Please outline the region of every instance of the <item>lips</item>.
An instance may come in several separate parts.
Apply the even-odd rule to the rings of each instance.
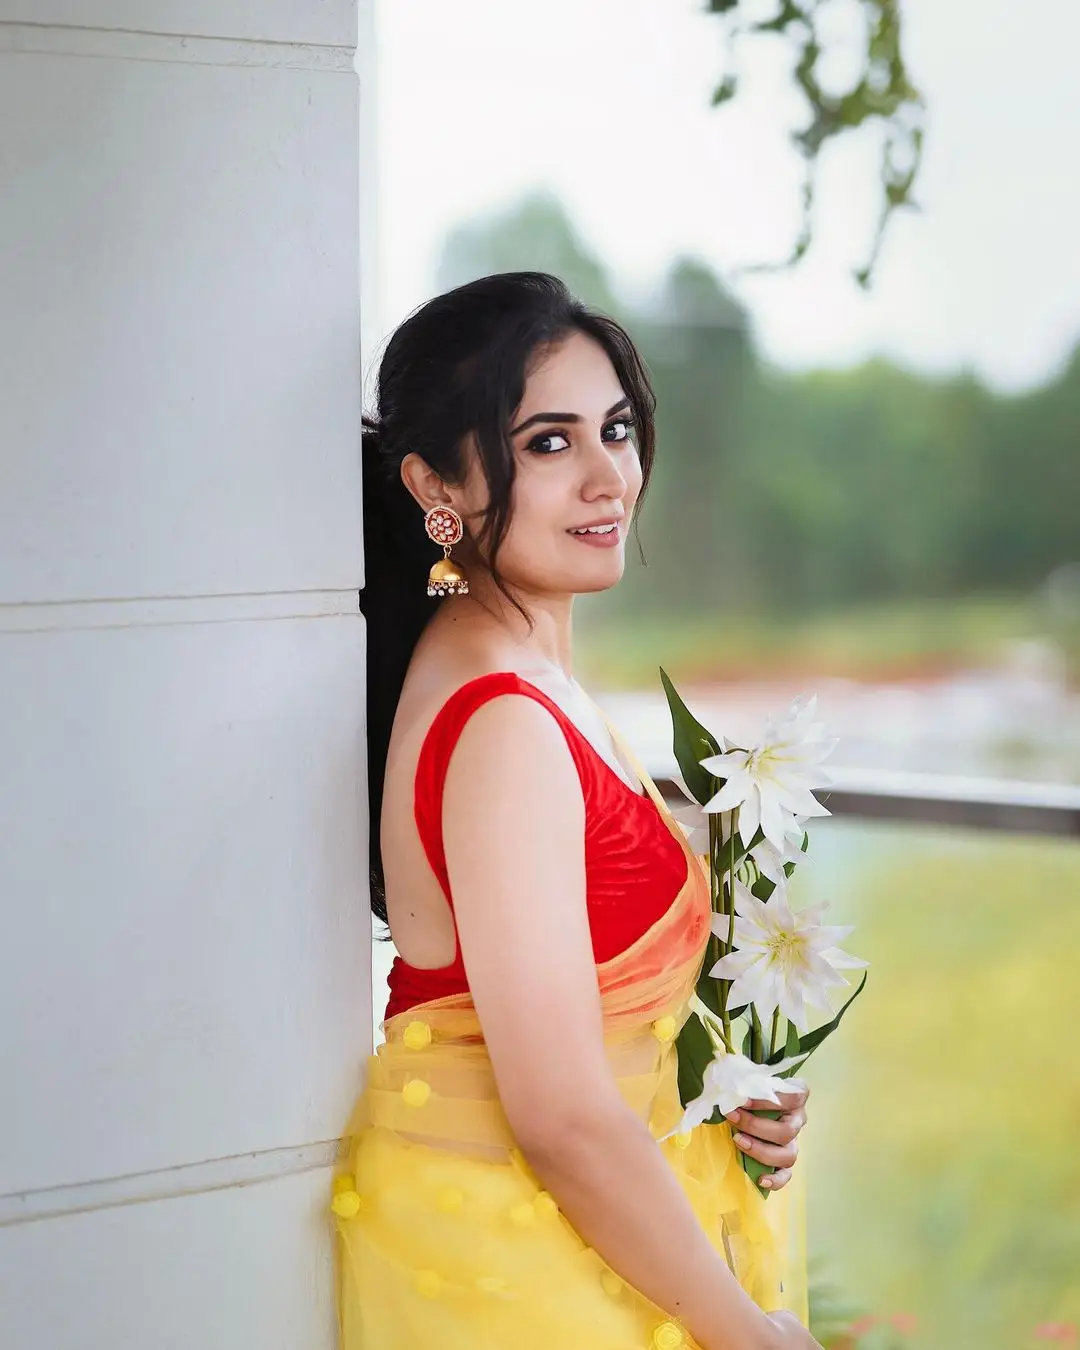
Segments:
[[[569,532],[577,536],[586,535],[603,536],[618,532],[618,522],[607,522],[605,523],[584,527],[578,527],[570,530]]]
[[[613,548],[619,545],[622,535],[620,523],[616,521],[606,521],[576,528],[566,531],[571,537],[583,543],[594,547]]]

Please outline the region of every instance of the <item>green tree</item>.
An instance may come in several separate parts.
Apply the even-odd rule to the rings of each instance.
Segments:
[[[686,259],[676,262],[665,281],[657,313],[631,323],[651,371],[657,395],[657,454],[653,481],[641,528],[649,563],[645,576],[634,584],[635,593],[654,608],[693,612],[746,599],[747,578],[743,564],[746,519],[740,467],[744,458],[744,407],[753,372],[745,314],[704,264]]]
[[[572,225],[560,201],[550,193],[536,193],[505,212],[459,226],[447,237],[437,268],[437,288],[440,292],[492,273],[524,270],[545,271],[560,277],[578,298],[610,314],[619,309],[603,265],[588,249]]]
[[[980,431],[982,440],[981,474],[973,485],[972,520],[965,537],[967,574],[983,576],[988,585],[1033,587],[1039,585],[1054,567],[1080,559],[1080,351],[1078,347],[1063,372],[1046,386],[1019,397],[993,399]]]
[[[955,593],[963,580],[955,537],[969,513],[972,490],[979,471],[979,429],[988,397],[971,381],[933,382],[878,361],[855,370],[794,376],[766,371],[755,390],[750,475],[756,488],[750,510],[755,523],[755,568],[766,576],[768,592],[779,602],[823,604],[882,596],[932,596]]]
[[[649,566],[638,570],[630,549],[631,582],[589,609],[597,619],[622,614],[719,615],[747,609],[791,613],[883,598],[933,598],[1036,588],[1055,567],[1080,559],[1080,354],[1047,386],[1020,397],[996,396],[970,375],[933,380],[877,360],[855,369],[795,375],[768,368],[755,357],[745,315],[707,266],[685,258],[673,265],[650,312],[623,311],[602,264],[583,242],[557,200],[544,194],[478,224],[460,227],[447,241],[438,275],[444,288],[500,269],[554,270],[580,297],[623,320],[637,339],[652,373],[658,397],[658,447],[653,483],[639,526]]]

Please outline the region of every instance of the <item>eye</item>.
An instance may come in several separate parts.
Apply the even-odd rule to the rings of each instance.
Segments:
[[[609,423],[604,427],[602,435],[604,440],[611,442],[617,442],[631,439],[634,426],[633,418],[625,417]]]
[[[540,454],[554,454],[569,448],[570,443],[567,437],[561,432],[550,432],[536,437],[530,441],[527,448],[531,451]]]

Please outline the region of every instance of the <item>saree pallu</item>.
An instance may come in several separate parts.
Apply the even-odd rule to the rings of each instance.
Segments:
[[[366,1086],[351,1121],[331,1203],[338,1233],[339,1309],[343,1350],[690,1350],[696,1344],[679,1323],[621,1279],[575,1231],[517,1149],[500,1101],[476,1012],[469,995],[457,995],[422,1004],[385,1022],[386,1041],[369,1060]],[[697,860],[691,859],[687,882],[668,911],[632,947],[597,968],[607,1057],[623,1098],[660,1141],[680,1120],[675,1039],[686,1016],[704,953],[711,915],[707,883]],[[792,1185],[765,1201],[743,1170],[728,1125],[705,1125],[657,1143],[706,1233],[746,1292],[766,1311],[786,1307],[806,1319],[799,1216],[792,1214]]]

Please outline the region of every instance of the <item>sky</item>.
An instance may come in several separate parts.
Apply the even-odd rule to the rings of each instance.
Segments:
[[[1066,0],[903,0],[908,69],[928,100],[927,145],[917,194],[922,210],[894,217],[871,293],[861,292],[849,275],[865,258],[878,200],[874,133],[832,149],[823,167],[813,252],[795,272],[732,279],[738,265],[783,257],[797,232],[799,164],[786,139],[803,111],[782,45],[768,40],[742,50],[743,94],[723,111],[711,110],[708,99],[726,63],[722,25],[691,0],[376,0],[377,55],[375,331],[385,333],[432,292],[441,242],[453,225],[510,207],[531,190],[552,189],[625,298],[647,302],[675,257],[694,256],[710,264],[747,307],[759,349],[776,364],[798,369],[852,365],[879,354],[923,372],[971,369],[1002,391],[1030,388],[1053,376],[1080,339],[1080,83],[1074,72],[1080,41],[1080,4]],[[839,79],[853,54],[855,0],[829,0]]]

